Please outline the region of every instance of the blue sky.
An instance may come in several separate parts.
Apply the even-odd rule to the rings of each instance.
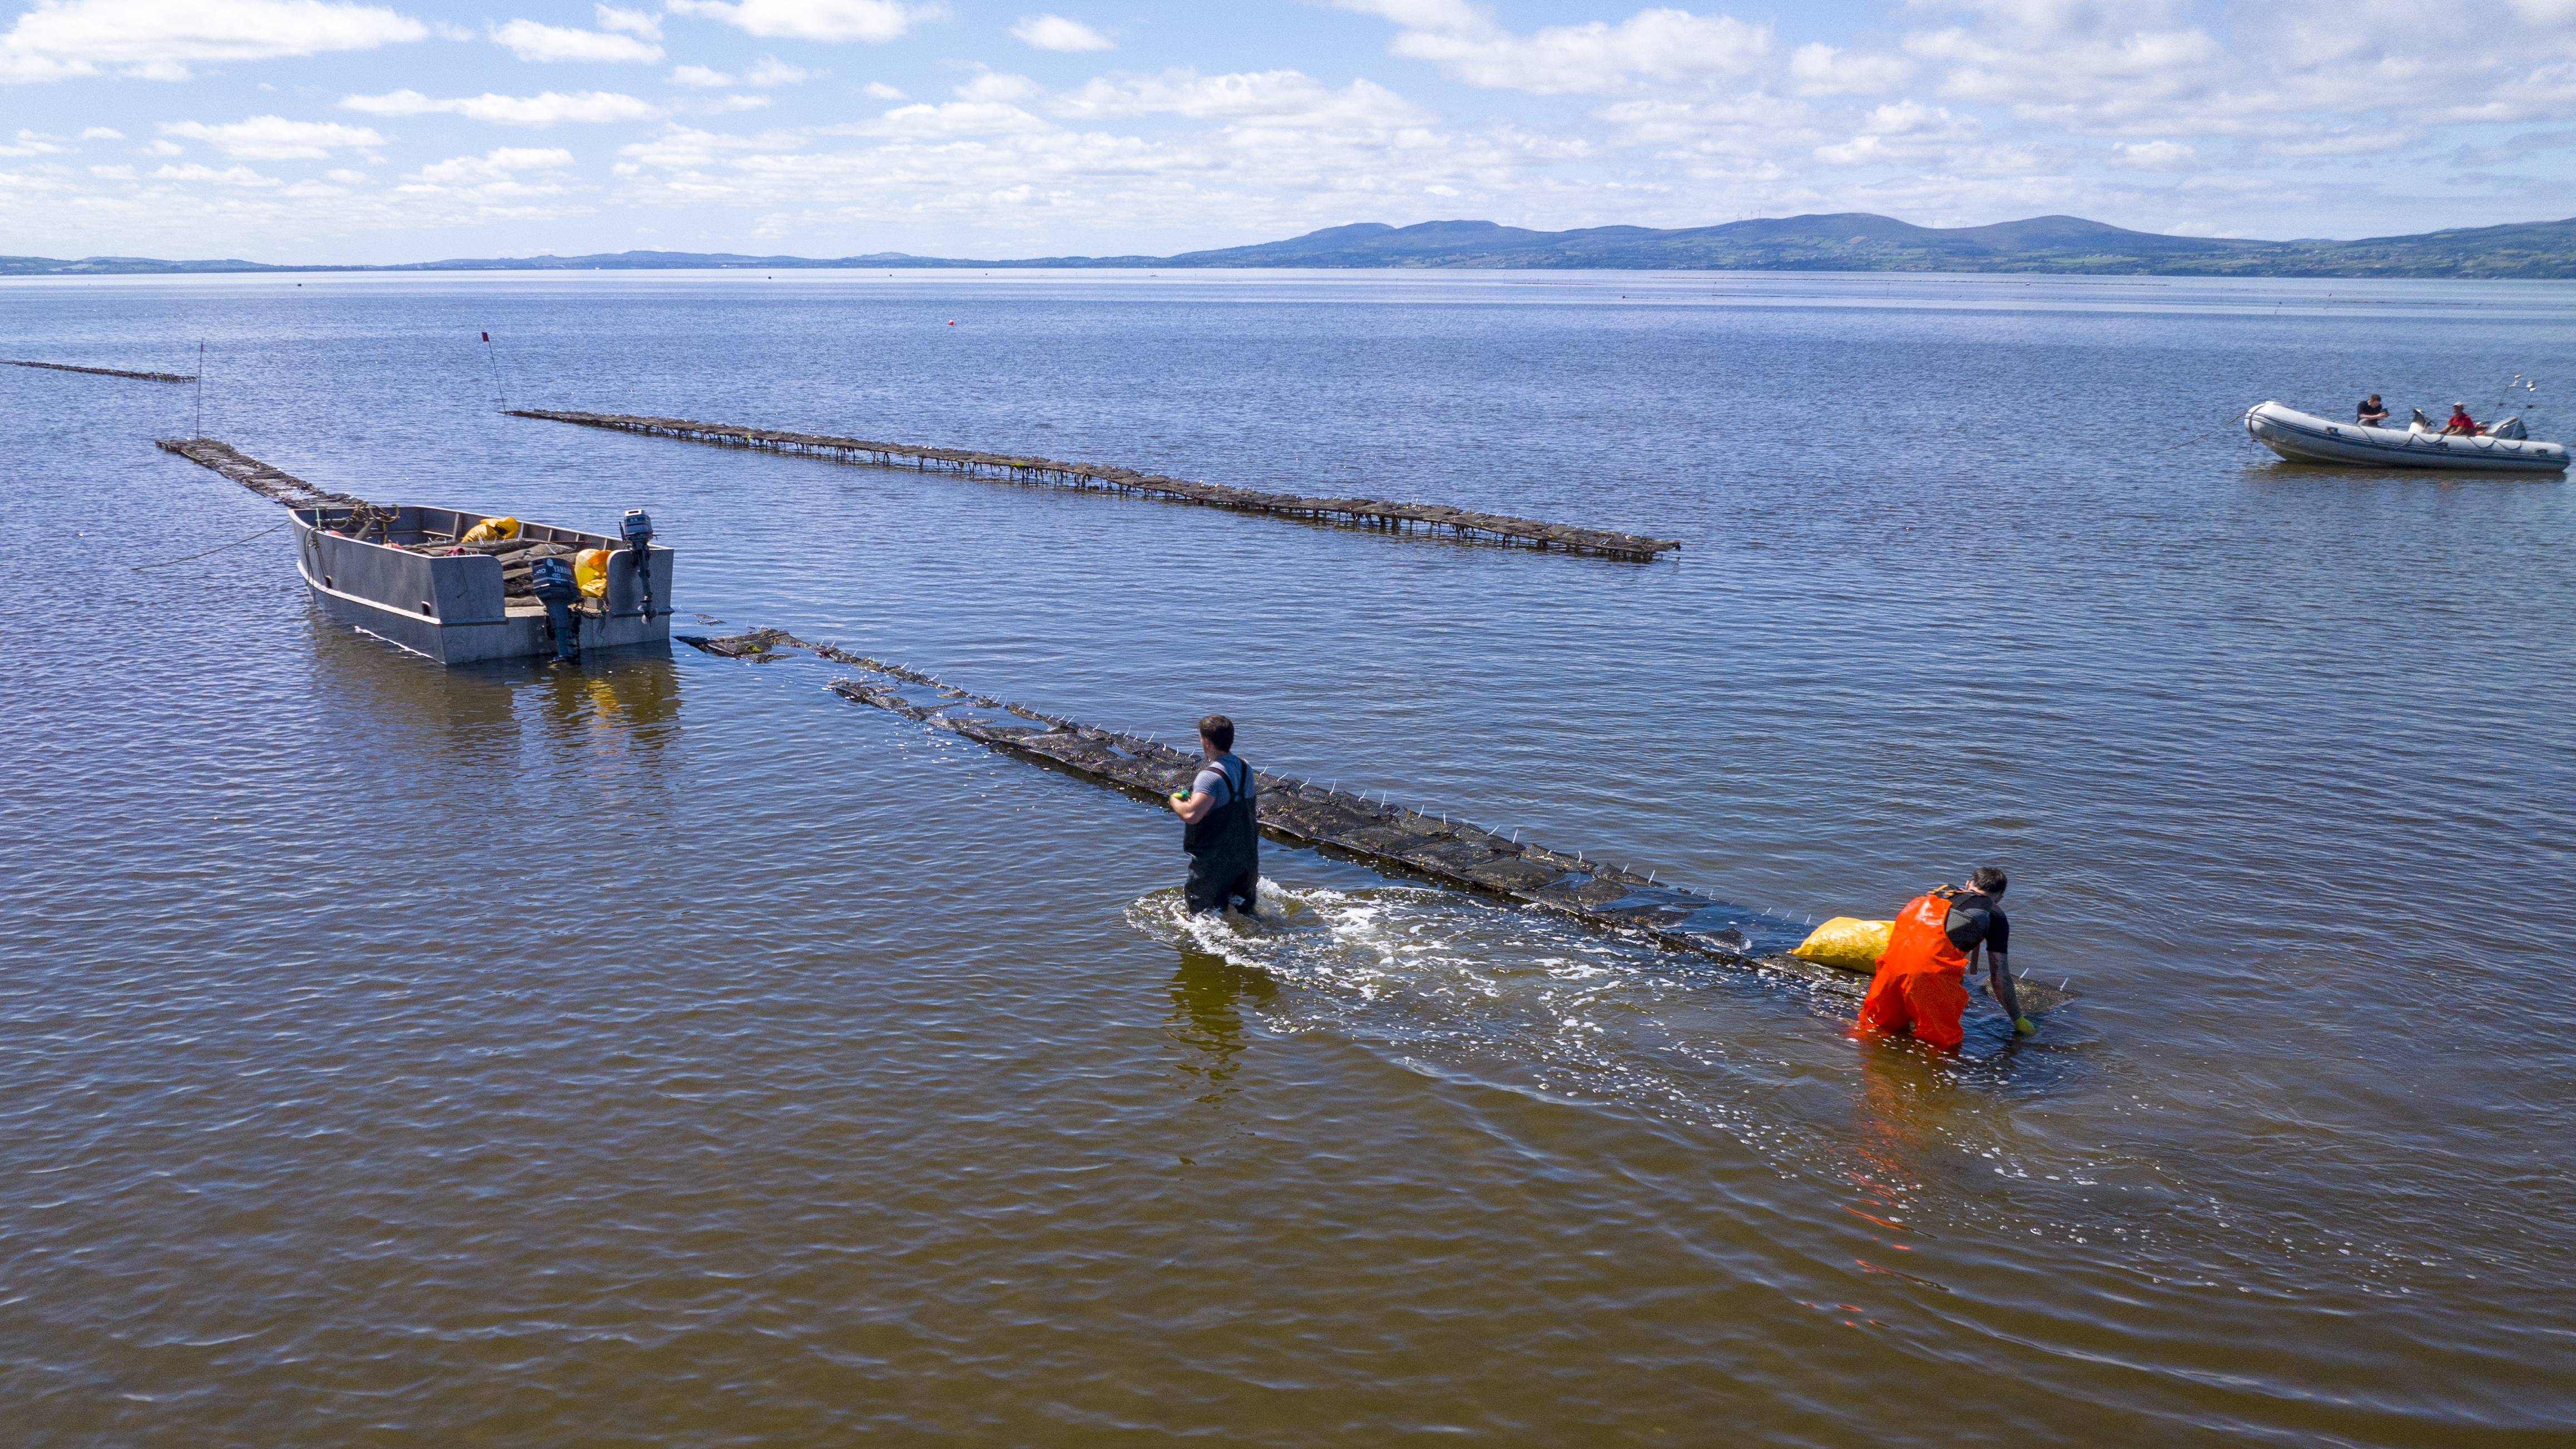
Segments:
[[[1678,226],[1814,211],[1867,210],[1941,226],[2065,212],[2153,231],[2240,236],[2360,236],[2576,214],[2576,0],[2470,0],[2455,12],[2392,3],[1980,0],[1727,9],[1501,0],[1240,0],[1224,5],[1058,1],[1053,9],[952,0],[494,0],[495,9],[371,0],[35,0],[0,31],[0,251],[360,262],[656,248],[840,255],[887,250],[957,256],[1159,253],[1277,238],[1344,222],[1478,218],[1540,228],[1611,224]]]

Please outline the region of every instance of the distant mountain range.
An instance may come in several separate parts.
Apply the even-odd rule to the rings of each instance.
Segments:
[[[570,257],[464,259],[380,266],[274,266],[239,260],[170,261],[97,256],[77,261],[0,256],[0,276],[165,273],[654,269],[927,268],[1490,268],[1668,270],[1992,272],[2008,273],[2334,277],[2576,278],[2576,219],[2354,240],[2220,240],[2137,232],[2070,216],[2050,216],[1969,228],[1925,228],[1865,212],[1757,220],[1673,230],[1618,226],[1545,233],[1480,221],[1440,221],[1399,228],[1373,222],[1329,228],[1288,240],[1177,255],[978,260],[877,253],[831,259],[649,251]]]

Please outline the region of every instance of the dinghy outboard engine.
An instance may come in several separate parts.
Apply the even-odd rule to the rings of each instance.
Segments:
[[[578,662],[580,655],[578,620],[571,607],[581,597],[572,562],[561,557],[548,557],[533,561],[530,571],[530,582],[534,592],[545,607],[555,642],[557,659],[568,662]]]
[[[649,544],[653,534],[653,525],[645,509],[626,510],[621,522],[621,534],[633,556],[636,575],[641,592],[641,609],[643,617],[648,621],[654,617],[653,599],[649,565],[650,561]]]

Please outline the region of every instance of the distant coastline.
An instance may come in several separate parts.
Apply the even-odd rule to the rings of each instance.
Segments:
[[[52,258],[0,257],[0,276],[60,276],[188,273],[880,268],[1375,268],[1813,271],[2353,278],[2576,278],[2576,218],[2345,241],[2208,239],[2137,232],[2075,217],[2057,215],[1969,228],[1927,228],[1864,212],[1756,220],[1675,230],[1615,226],[1556,232],[1531,231],[1484,221],[1438,221],[1400,228],[1377,223],[1340,226],[1277,242],[1164,256],[956,259],[887,252],[832,258],[647,251],[567,257],[462,259],[382,265],[272,265],[237,259],[178,261],[131,257]]]

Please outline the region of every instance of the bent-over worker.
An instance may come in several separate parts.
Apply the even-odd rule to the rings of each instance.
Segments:
[[[2379,394],[2372,393],[2356,408],[2356,423],[2365,426],[2377,426],[2385,423],[2390,415]]]
[[[1236,726],[1225,715],[1211,714],[1198,722],[1204,763],[1188,789],[1170,796],[1167,802],[1184,823],[1183,848],[1191,855],[1185,891],[1187,908],[1192,914],[1219,911],[1240,899],[1243,914],[1256,916],[1259,873],[1259,836],[1256,816],[1258,789],[1250,766],[1231,754]]]
[[[1917,1040],[1945,1050],[1956,1050],[1963,1041],[1962,1013],[1968,1000],[1964,977],[1979,947],[1985,949],[1991,993],[2013,1021],[2016,1034],[2034,1033],[2036,1026],[2022,1014],[2007,963],[2009,923],[1999,903],[2009,882],[2001,868],[1983,865],[1970,874],[1968,888],[1942,886],[1914,898],[1898,914],[1855,1025],[1855,1033],[1910,1031]]]

